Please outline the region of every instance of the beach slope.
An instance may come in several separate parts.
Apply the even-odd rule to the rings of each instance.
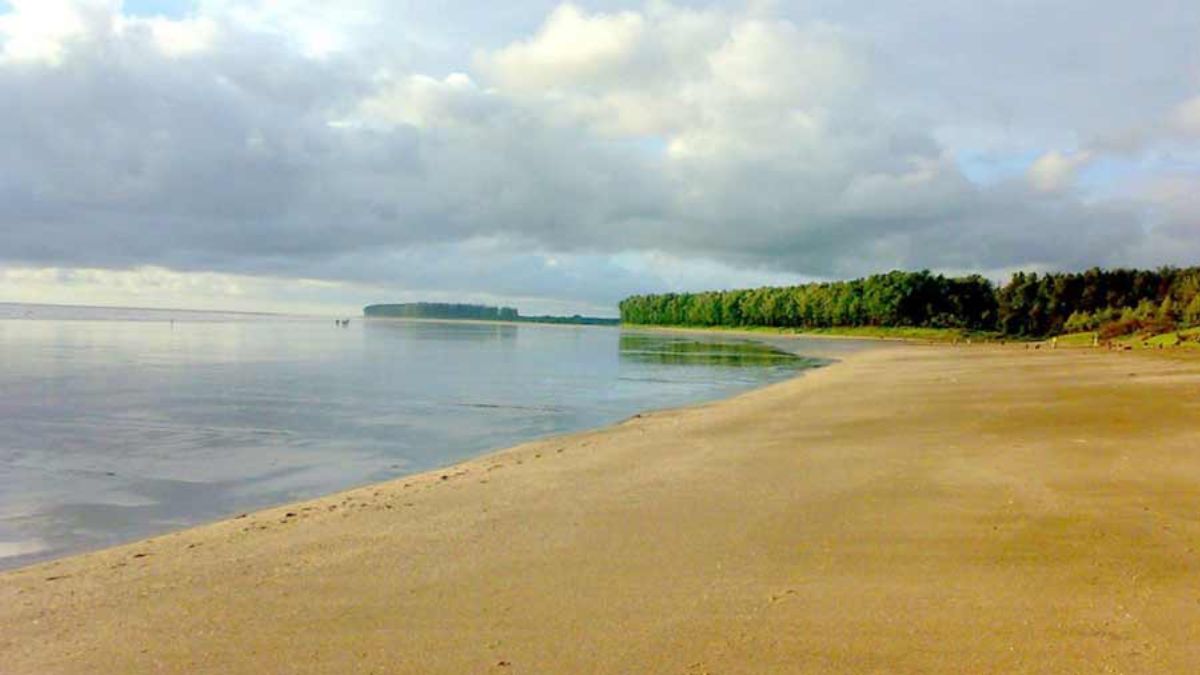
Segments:
[[[112,672],[712,673],[767,672],[1198,672],[1200,656],[1200,362],[1131,354],[990,347],[903,347],[866,351],[800,378],[718,403],[645,415],[609,429],[524,445],[449,469],[0,575],[0,673]]]

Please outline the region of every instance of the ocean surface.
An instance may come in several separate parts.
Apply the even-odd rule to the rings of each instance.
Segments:
[[[244,314],[0,304],[0,569],[129,541],[255,509],[435,468],[537,437],[608,425],[642,411],[715,399],[784,379],[824,361],[799,357],[765,343],[734,338],[636,333],[614,328],[355,319],[345,328],[330,319]]]

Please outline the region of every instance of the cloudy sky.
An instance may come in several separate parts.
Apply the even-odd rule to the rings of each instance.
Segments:
[[[251,309],[343,313],[374,301],[457,298],[517,304],[523,311],[610,314],[625,294],[842,278],[905,267],[1001,276],[1012,270],[1200,263],[1200,4],[1194,0],[1019,0],[813,0],[729,2],[481,0],[0,0],[0,301]]]

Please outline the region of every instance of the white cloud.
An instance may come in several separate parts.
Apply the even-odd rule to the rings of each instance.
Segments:
[[[217,22],[205,17],[175,20],[159,17],[150,18],[125,18],[121,20],[119,30],[132,32],[147,31],[155,44],[162,53],[170,57],[183,57],[196,55],[210,49],[217,37],[219,30]]]
[[[17,292],[23,301],[57,304],[120,304],[140,306],[162,303],[199,302],[209,306],[219,298],[236,304],[238,297],[245,295],[245,280],[235,276],[210,273],[182,273],[158,267],[149,266],[123,270],[113,270],[98,268],[56,268],[0,267],[0,278],[8,293]]]
[[[87,18],[79,2],[68,0],[8,0],[11,7],[8,13],[0,15],[0,62],[15,63],[39,63],[57,65],[63,58],[67,43],[72,39],[87,34]],[[94,3],[101,7],[110,3]]]
[[[822,24],[800,27],[791,22],[716,9],[688,10],[655,3],[643,13],[589,14],[572,5],[563,5],[549,16],[533,39],[476,55],[476,67],[498,92],[536,107],[561,123],[580,123],[608,136],[658,136],[666,138],[674,154],[718,152],[746,144],[720,130],[734,125],[743,137],[755,124],[763,134],[788,133],[778,125],[812,128],[829,105],[862,85],[862,65],[837,32]]]
[[[644,16],[634,12],[588,15],[574,4],[562,4],[549,15],[536,36],[510,45],[481,59],[481,64],[502,87],[519,91],[550,89],[577,86],[581,82],[610,79],[632,63],[646,28]]]
[[[1169,117],[1169,125],[1175,131],[1181,134],[1195,138],[1200,139],[1200,94],[1176,106]]]
[[[283,40],[294,46],[307,58],[324,59],[353,48],[352,35],[375,24],[380,16],[385,16],[388,3],[381,0],[339,0],[335,2],[315,2],[311,0],[199,0],[200,15],[208,16],[237,29]]]
[[[361,101],[354,116],[344,121],[354,126],[381,127],[385,128],[403,124],[418,127],[432,127],[476,121],[486,112],[488,95],[480,90],[468,74],[452,73],[441,80],[424,75],[411,75],[398,78],[388,77],[379,78],[376,91]]]
[[[10,12],[0,15],[0,63],[22,63],[55,66],[61,64],[72,47],[85,48],[87,42],[118,43],[126,39],[148,39],[165,55],[175,57],[192,55],[210,48],[218,32],[218,23],[207,17],[175,19],[160,17],[128,17],[121,14],[119,0],[12,0]]]
[[[1045,192],[1054,192],[1066,189],[1072,186],[1080,169],[1086,166],[1096,158],[1093,152],[1084,150],[1072,153],[1065,153],[1057,151],[1051,151],[1042,155],[1033,162],[1027,172],[1028,179],[1035,189]]]

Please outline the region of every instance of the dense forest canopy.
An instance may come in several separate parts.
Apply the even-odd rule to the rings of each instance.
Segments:
[[[1158,332],[1200,324],[1200,268],[1145,270],[1103,270],[1095,268],[1082,273],[1017,273],[1001,288],[979,275],[955,278],[930,273],[894,271],[857,280],[740,290],[631,296],[620,303],[621,321],[633,324],[745,327],[823,328],[872,326],[889,327],[957,328],[1024,337],[1042,337],[1066,332],[1099,331],[1105,338],[1139,331]]]

